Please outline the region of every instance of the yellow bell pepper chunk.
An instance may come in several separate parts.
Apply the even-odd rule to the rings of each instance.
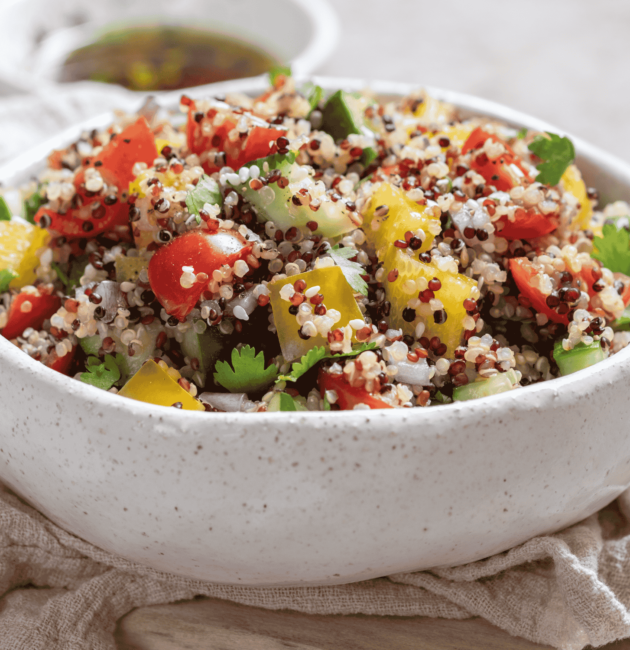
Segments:
[[[185,138],[180,137],[178,140],[163,138],[155,138],[156,149],[160,155],[162,150],[165,146],[169,146],[173,148],[179,148],[185,144]],[[175,137],[179,134],[172,133]]]
[[[396,240],[405,240],[405,234],[409,231],[415,233],[420,232],[420,239],[424,237],[422,245],[416,252],[420,253],[429,250],[436,235],[431,232],[431,228],[435,228],[436,233],[440,232],[440,220],[428,211],[425,206],[420,205],[408,198],[403,191],[384,181],[375,191],[364,213],[364,230],[367,238],[373,245],[379,258],[383,258]],[[375,216],[375,209],[385,205],[389,210],[386,217]]]
[[[417,107],[413,113],[416,118],[420,118],[420,122],[430,125],[444,123],[445,124],[453,119],[455,111],[453,105],[443,102],[425,94],[424,99]]]
[[[398,278],[393,282],[385,281],[386,296],[391,303],[391,326],[413,336],[417,325],[422,319],[426,326],[424,335],[430,339],[436,335],[447,347],[447,356],[452,357],[455,348],[461,344],[464,331],[463,321],[467,314],[463,304],[465,300],[471,298],[475,300],[480,296],[475,281],[462,274],[440,270],[435,263],[426,264],[410,257],[407,252],[396,248],[391,248],[384,262],[385,267],[388,272],[394,269],[398,270]],[[410,323],[402,318],[403,311],[408,307],[408,301],[418,298],[419,294],[434,277],[441,282],[441,289],[435,292],[435,298],[441,301],[447,316],[446,321],[440,324],[436,323],[429,303],[422,303],[416,307],[416,319]],[[410,281],[415,282],[416,286],[410,293]]]
[[[573,229],[589,229],[591,219],[593,212],[591,202],[587,194],[587,189],[580,172],[576,165],[570,165],[564,173],[561,179],[561,184],[565,192],[571,193],[579,202],[581,206],[577,216],[573,221],[571,225]]]
[[[33,284],[36,279],[35,269],[40,265],[40,261],[36,254],[38,250],[46,245],[49,236],[46,230],[34,225],[21,223],[16,221],[0,221],[0,270],[10,270],[18,275],[12,280],[9,286],[16,289]]]
[[[433,135],[438,136],[445,136],[449,138],[450,142],[450,146],[455,146],[461,149],[472,132],[474,127],[462,123],[459,123],[446,127]],[[442,147],[444,152],[449,147]]]
[[[182,180],[180,175],[176,174],[173,171],[169,170],[166,172],[144,171],[139,174],[134,180],[130,182],[129,189],[130,194],[136,193],[140,198],[144,198],[146,195],[141,188],[141,182],[149,177],[158,179],[164,187],[171,188],[178,190],[184,190],[187,184]]]
[[[204,406],[179,385],[167,372],[152,360],[148,360],[123,387],[118,394],[129,398],[148,403],[170,407],[177,403],[181,403],[183,410],[204,411]]]
[[[115,261],[116,279],[117,282],[137,282],[141,270],[148,268],[148,261],[142,257],[130,257],[121,255],[117,257]]]
[[[271,302],[274,318],[283,356],[288,361],[296,360],[316,346],[324,346],[328,344],[327,337],[318,334],[305,340],[298,335],[301,327],[295,315],[291,314],[289,310],[292,306],[291,302],[282,298],[280,292],[284,286],[295,283],[299,280],[303,280],[307,284],[305,291],[312,287],[319,286],[319,291],[324,297],[323,303],[328,311],[335,310],[339,312],[342,317],[332,326],[332,330],[343,328],[351,321],[357,319],[365,320],[354,298],[354,291],[346,280],[340,267],[334,266],[316,269],[288,277],[269,285]],[[314,306],[307,298],[303,304]],[[313,313],[314,322],[317,323],[317,316]]]

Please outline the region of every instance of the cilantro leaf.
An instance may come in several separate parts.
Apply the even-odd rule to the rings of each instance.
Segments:
[[[613,224],[605,224],[602,229],[603,237],[595,237],[593,240],[594,249],[590,256],[601,261],[607,268],[614,272],[620,272],[630,276],[630,233],[624,229],[619,229]]]
[[[97,357],[88,357],[86,364],[86,371],[81,374],[80,381],[108,391],[114,384],[120,380],[121,374],[118,363],[122,362],[122,355],[118,354],[116,359],[111,355],[106,355],[102,364]]]
[[[186,205],[190,213],[197,216],[197,224],[201,221],[199,215],[205,204],[217,205],[222,206],[223,199],[217,182],[206,174],[203,174],[198,183],[193,189],[189,191],[185,199]]]
[[[324,394],[323,398],[324,404],[324,411],[330,411],[331,409],[331,405],[327,398],[325,394]]]
[[[355,356],[367,350],[375,349],[376,343],[364,343],[348,353],[334,354],[329,353],[324,346],[315,347],[308,351],[298,362],[294,362],[289,375],[282,375],[278,377],[278,381],[296,381],[323,359],[327,358],[348,357]]]
[[[296,406],[295,401],[289,394],[285,393],[279,393],[280,405],[280,411],[298,411]]]
[[[523,128],[519,130],[517,135],[517,139],[523,139],[527,136],[528,130],[526,127],[523,127]]]
[[[290,66],[277,65],[272,67],[269,71],[269,77],[271,85],[275,86],[276,81],[280,75],[287,77],[291,77],[292,74]]]
[[[361,276],[366,273],[364,267],[359,263],[348,260],[358,254],[356,250],[348,247],[340,248],[338,244],[328,251],[337,266],[341,268],[345,278],[353,289],[358,293],[367,296],[368,292],[368,285]]]
[[[215,365],[214,381],[232,392],[256,392],[267,387],[278,376],[278,368],[274,363],[265,368],[265,361],[263,352],[256,353],[255,349],[245,344],[240,350],[233,349],[231,357],[232,365],[224,361],[218,361]]]
[[[42,189],[45,184],[40,184],[35,192],[26,199],[25,200],[23,206],[23,216],[30,224],[35,224],[34,217],[38,210],[47,201],[42,195]]]
[[[12,280],[18,277],[17,273],[9,269],[5,269],[0,271],[0,293],[3,293],[9,290],[9,285]]]
[[[323,88],[318,85],[316,85],[311,82],[307,82],[303,87],[301,91],[308,100],[310,105],[311,111],[315,110],[324,97],[324,92]]]
[[[563,174],[575,158],[576,155],[573,143],[567,138],[553,133],[547,132],[548,138],[543,136],[537,136],[528,146],[529,150],[545,162],[537,166],[539,173],[535,180],[550,186],[554,186],[558,184]]]
[[[10,221],[12,218],[12,214],[4,198],[0,196],[0,221]]]
[[[299,361],[293,363],[290,374],[288,375],[282,375],[278,377],[278,380],[289,381],[296,381],[319,362],[328,356],[328,352],[324,346],[320,346],[313,348],[303,355]]]

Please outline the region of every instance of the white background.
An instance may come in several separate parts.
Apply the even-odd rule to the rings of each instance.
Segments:
[[[320,68],[321,74],[404,81],[441,87],[482,96],[534,115],[630,161],[630,0],[380,0],[338,0],[333,4],[342,21],[342,38],[332,60]]]

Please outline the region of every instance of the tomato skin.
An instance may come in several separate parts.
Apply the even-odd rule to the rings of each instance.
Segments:
[[[7,323],[0,332],[6,339],[12,339],[21,335],[25,329],[31,327],[36,330],[41,330],[44,321],[52,316],[61,306],[61,299],[57,296],[43,293],[33,294],[22,292],[14,297],[10,305]],[[29,312],[22,312],[22,305],[28,302],[33,306]]]
[[[75,345],[70,352],[62,357],[58,357],[57,353],[53,350],[48,359],[45,365],[53,370],[65,375],[68,375],[76,352],[77,346]]]
[[[328,372],[322,368],[319,372],[318,381],[319,388],[322,395],[328,390],[334,390],[338,397],[336,404],[343,410],[352,410],[356,404],[366,404],[372,409],[395,408],[377,397],[369,393],[363,387],[353,387],[345,381],[343,375],[336,375]]]
[[[236,233],[219,232],[212,234],[204,234],[197,232],[191,232],[178,237],[156,252],[149,263],[148,272],[151,289],[168,314],[183,321],[193,308],[212,279],[212,273],[226,263],[231,268],[237,260],[246,258],[251,252],[253,245]],[[182,287],[180,281],[183,266],[193,266],[195,274],[206,273],[209,279],[204,282],[196,282],[189,288]]]
[[[553,232],[558,226],[558,221],[555,215],[546,216],[532,210],[526,210],[522,209],[517,210],[516,220],[512,222],[505,217],[498,221],[504,224],[503,229],[497,232],[498,236],[511,241],[518,239],[532,239],[540,237]]]
[[[520,258],[513,258],[509,260],[509,267],[515,282],[521,294],[525,296],[529,300],[536,311],[544,314],[552,321],[558,323],[568,325],[569,321],[567,315],[562,315],[548,306],[546,302],[546,298],[537,288],[532,286],[529,281],[537,272],[536,268],[529,259],[522,257]]]
[[[510,166],[515,166],[522,173],[524,182],[528,184],[531,180],[521,161],[508,144],[496,136],[485,131],[481,127],[477,127],[469,136],[462,149],[463,154],[480,149],[488,139],[501,144],[505,147],[505,152],[495,159],[491,159],[483,152],[473,155],[471,162],[471,168],[481,175],[488,185],[494,185],[498,191],[508,191],[519,183],[514,176],[516,172],[510,171]],[[516,212],[516,221],[511,221],[505,216],[498,221],[504,226],[498,233],[502,238],[509,240],[538,238],[552,232],[558,228],[557,214],[546,215],[530,210],[519,208]]]
[[[593,287],[594,283],[601,278],[602,274],[596,261],[592,261],[590,265],[583,265],[581,270],[579,276],[586,286],[586,290],[591,298],[598,294]],[[630,303],[630,278],[624,274],[616,271],[613,275],[616,282],[619,281],[623,283],[624,287],[623,291],[620,295],[625,307]]]
[[[158,155],[153,134],[145,119],[142,117],[126,128],[105,146],[99,155],[92,159],[77,172],[74,179],[75,190],[80,203],[79,207],[68,209],[64,215],[43,206],[39,209],[34,218],[36,223],[40,223],[43,216],[47,215],[51,222],[48,229],[64,236],[68,239],[93,238],[104,232],[116,232],[121,240],[130,240],[128,213],[129,207],[123,199],[123,193],[127,192],[129,184],[134,178],[133,167],[137,162],[143,162],[151,166]],[[117,201],[112,205],[106,205],[102,195],[92,196],[85,188],[85,170],[91,167],[97,168],[105,183],[117,187]]]
[[[462,148],[462,155],[483,147],[484,142],[489,139],[504,146],[505,152],[496,158],[491,160],[485,153],[472,156],[471,168],[481,175],[489,185],[494,185],[498,191],[508,191],[516,185],[513,175],[509,170],[509,165],[515,165],[522,173],[525,179],[531,180],[527,172],[522,165],[521,161],[508,144],[496,136],[485,131],[481,127],[477,127],[470,135]]]
[[[601,271],[597,276],[594,272],[596,265],[595,261],[591,266],[583,266],[579,274],[580,279],[582,279],[586,285],[587,292],[591,298],[598,293],[593,289],[593,285],[601,276]],[[618,274],[624,277],[619,279],[626,278],[627,282],[624,282],[626,288],[624,295],[630,291],[630,278],[621,274],[614,273],[616,279]],[[624,304],[627,304],[624,297],[621,298],[624,299]]]
[[[269,127],[257,126],[252,127],[246,137],[234,143],[229,141],[228,135],[235,127],[237,123],[235,120],[227,119],[219,126],[213,129],[212,134],[204,134],[201,123],[195,120],[195,107],[193,102],[189,108],[186,130],[188,148],[194,153],[198,155],[211,151],[218,152],[223,151],[226,155],[226,165],[236,170],[251,161],[271,155],[277,152],[276,140],[280,137],[286,135],[286,130]],[[206,160],[201,163],[205,172],[209,174],[219,171],[221,167],[213,164]]]
[[[232,157],[228,155],[228,165],[234,169],[237,170],[247,163],[276,153],[278,148],[275,142],[278,138],[285,135],[286,131],[270,128],[255,126],[251,130],[240,153],[237,157]]]
[[[89,164],[94,167],[94,163],[98,161],[103,162],[100,171],[109,170],[115,178],[119,193],[127,191],[130,182],[134,181],[133,167],[138,162],[144,162],[151,167],[158,156],[157,148],[155,142],[155,137],[144,117],[140,117],[137,121],[127,127],[104,147],[100,154]]]

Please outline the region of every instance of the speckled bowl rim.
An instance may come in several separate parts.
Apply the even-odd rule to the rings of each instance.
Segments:
[[[3,372],[21,367],[27,369],[38,383],[55,391],[68,393],[77,398],[101,405],[105,409],[126,412],[130,418],[157,416],[173,426],[178,435],[197,436],[201,425],[209,423],[210,419],[229,422],[232,427],[240,422],[251,424],[251,418],[265,417],[267,424],[287,422],[298,414],[300,418],[333,420],[340,423],[350,421],[360,425],[374,418],[374,411],[356,411],[326,412],[317,411],[256,413],[208,413],[181,410],[150,404],[121,397],[57,373],[31,358],[0,335],[0,364]],[[520,406],[526,408],[530,402],[533,409],[542,397],[545,403],[562,395],[570,396],[573,388],[590,381],[603,386],[614,381],[616,369],[627,363],[630,356],[630,345],[613,356],[591,367],[569,375],[518,389],[517,394],[512,391],[465,402],[434,406],[427,409],[388,409],[380,413],[379,418],[386,415],[388,424],[400,423],[409,426],[409,420],[425,425],[435,420],[442,423],[449,412],[456,421],[464,413],[473,420],[483,416],[489,408],[509,410],[514,407],[514,397],[518,395]],[[424,86],[431,95],[454,104],[467,113],[486,115],[500,119],[514,126],[520,126],[566,134],[566,132],[543,121],[488,100],[456,92]],[[84,129],[105,125],[113,119],[113,114],[107,113],[70,128],[52,139],[28,150],[0,167],[0,181],[5,181],[25,170],[39,160],[43,161],[52,148],[62,146]],[[589,160],[627,186],[630,195],[630,164],[593,146],[574,136],[570,136],[576,146],[579,164],[580,158]],[[416,84],[322,77],[308,78],[326,89],[344,88],[351,91],[369,87],[380,95],[403,95],[421,86]],[[256,77],[198,87],[191,95],[201,97],[208,94],[220,94],[228,92],[259,92],[267,87],[266,77]],[[180,94],[178,92],[160,96],[161,106],[176,107]],[[129,111],[133,106],[123,106]]]

